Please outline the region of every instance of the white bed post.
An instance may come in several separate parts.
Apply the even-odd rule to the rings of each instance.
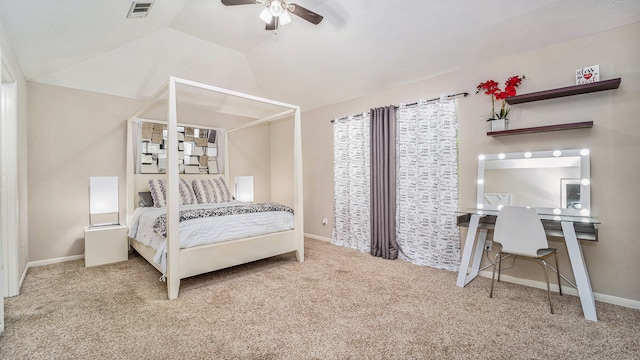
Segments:
[[[133,151],[134,153],[133,144],[133,128],[132,119],[127,119],[127,135],[126,168],[126,186],[125,190],[126,194],[126,225],[130,227],[135,207],[134,174]]]
[[[296,253],[297,260],[300,262],[304,262],[304,231],[303,226],[304,222],[303,207],[303,180],[302,157],[301,130],[301,118],[300,109],[298,106],[295,110],[294,129],[294,137],[293,176],[294,202],[295,224],[296,239],[298,246]]]
[[[168,296],[170,300],[177,298],[180,284],[180,270],[179,221],[179,176],[177,152],[172,150],[178,148],[177,137],[177,124],[176,83],[175,78],[170,77],[169,84],[169,92],[167,132],[167,148],[170,149],[167,153],[167,180],[166,185],[167,209],[166,213],[167,229],[167,264],[166,273]]]
[[[230,177],[229,168],[230,170],[229,161],[230,156],[229,153],[229,143],[228,132],[224,130],[224,173],[225,179],[227,184],[234,184],[230,182]]]

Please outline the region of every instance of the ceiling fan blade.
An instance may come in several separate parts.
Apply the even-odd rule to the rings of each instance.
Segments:
[[[265,25],[265,30],[277,30],[278,28],[278,18],[276,17],[272,17],[272,19],[270,23]]]
[[[226,6],[244,5],[251,4],[256,4],[256,1],[254,0],[221,0],[222,4]]]
[[[322,21],[323,18],[324,17],[303,7],[293,3],[288,6],[289,11],[294,14],[316,25]]]

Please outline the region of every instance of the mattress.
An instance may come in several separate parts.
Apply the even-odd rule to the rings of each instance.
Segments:
[[[210,217],[204,217],[185,220],[179,222],[179,228],[180,248],[185,248],[216,243],[294,229],[294,217],[291,212],[283,211],[269,211],[267,212],[259,212]],[[163,256],[166,252],[166,238],[153,229],[153,225],[157,218],[166,213],[166,208],[144,207],[139,207],[134,212],[128,236],[156,250],[155,263],[163,265]],[[237,201],[223,203],[191,205],[180,205],[180,210],[208,209],[243,205],[244,203]]]

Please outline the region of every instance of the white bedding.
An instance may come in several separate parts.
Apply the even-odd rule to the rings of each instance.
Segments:
[[[264,212],[192,219],[179,222],[180,248],[185,248],[226,241],[294,229],[294,215],[285,211],[273,211],[271,212]],[[162,266],[164,274],[164,255],[166,251],[166,239],[154,231],[152,225],[156,218],[166,212],[166,208],[144,207],[135,208],[131,225],[129,229],[129,237],[134,239],[156,250],[155,262]],[[228,206],[243,203],[238,201],[213,204],[185,205],[180,206],[180,210]]]

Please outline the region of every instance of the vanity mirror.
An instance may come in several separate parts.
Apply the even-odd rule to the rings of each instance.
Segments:
[[[478,159],[477,204],[477,209],[498,210],[504,205],[527,206],[536,208],[540,214],[560,215],[589,216],[591,208],[590,201],[590,155],[588,149],[563,150],[510,153],[480,155]]]

